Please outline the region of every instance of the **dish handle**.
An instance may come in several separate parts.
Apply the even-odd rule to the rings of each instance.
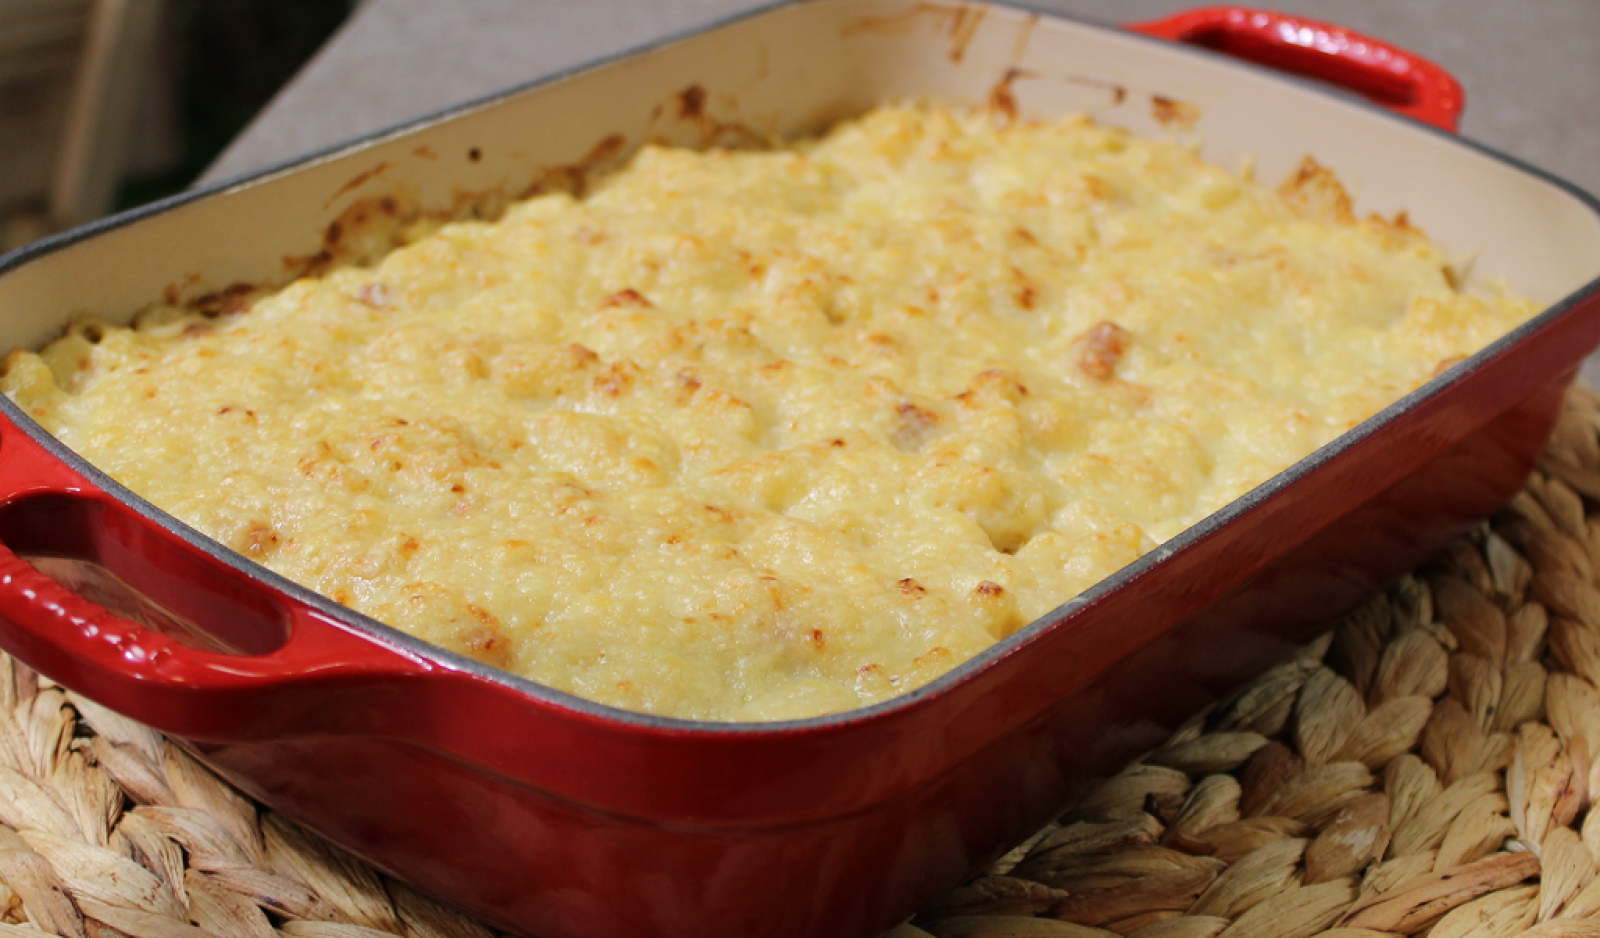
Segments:
[[[257,578],[223,550],[209,550],[107,494],[0,414],[0,646],[50,679],[163,732],[201,742],[238,742],[314,733],[385,732],[373,720],[399,719],[406,706],[385,707],[374,695],[399,703],[434,666],[355,632],[301,600]]]
[[[1456,132],[1465,101],[1460,83],[1444,68],[1407,50],[1342,27],[1298,16],[1231,6],[1215,6],[1180,12],[1156,21],[1126,24],[1126,29],[1171,41],[1203,47],[1292,74],[1321,80],[1358,93],[1385,107],[1452,133]]]

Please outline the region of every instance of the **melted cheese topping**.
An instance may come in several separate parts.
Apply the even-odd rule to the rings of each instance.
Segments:
[[[586,698],[653,713],[718,720],[789,718],[860,706],[923,684],[1179,533],[1534,313],[1527,301],[1457,293],[1444,255],[1402,221],[1352,220],[1343,190],[1312,163],[1280,194],[1210,165],[1174,143],[1143,141],[1079,118],[1009,123],[983,112],[884,108],[788,151],[699,153],[649,147],[584,200],[549,194],[515,205],[498,223],[451,223],[372,265],[301,280],[221,319],[168,308],[148,311],[135,330],[81,324],[40,354],[12,353],[3,390],[67,444],[156,505],[291,579],[433,643]]]

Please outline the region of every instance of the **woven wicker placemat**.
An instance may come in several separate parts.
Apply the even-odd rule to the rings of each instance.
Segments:
[[[1162,748],[1105,782],[1046,829],[891,933],[892,938],[1308,938],[1564,936],[1600,938],[1600,812],[1588,808],[1600,785],[1600,663],[1600,396],[1578,387],[1570,396],[1540,470],[1506,509],[1351,615],[1337,628],[1173,736]],[[0,938],[48,932],[72,938],[369,938],[490,938],[492,932],[388,879],[241,795],[158,734],[56,686],[0,655]]]

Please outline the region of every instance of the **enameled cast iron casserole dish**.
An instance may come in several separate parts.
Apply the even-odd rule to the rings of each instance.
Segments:
[[[1042,113],[1080,110],[1143,134],[1190,133],[1224,166],[1254,158],[1260,178],[1276,181],[1310,153],[1354,188],[1361,211],[1397,212],[1548,308],[1539,317],[1108,580],[915,693],[859,711],[786,723],[716,724],[652,718],[575,699],[425,645],[299,588],[204,539],[78,460],[7,402],[0,411],[0,645],[52,678],[175,736],[240,786],[413,884],[492,923],[534,936],[867,935],[892,924],[1043,823],[1092,774],[1113,769],[1512,496],[1531,468],[1577,366],[1600,337],[1600,203],[1554,179],[1446,134],[1460,105],[1458,87],[1433,66],[1379,43],[1284,17],[1209,9],[1144,29],[1342,82],[1411,115],[1412,119],[1200,50],[1005,6],[815,0],[766,10],[230,185],[204,190],[55,238],[0,261],[0,346],[38,347],[83,313],[121,322],[159,295],[216,303],[233,283],[280,282],[319,252],[338,250],[354,218],[458,206],[622,157],[648,138],[708,146],[750,135],[805,133],[889,99],[953,98]]]

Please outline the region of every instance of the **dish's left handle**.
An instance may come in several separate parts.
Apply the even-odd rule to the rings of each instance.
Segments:
[[[1232,6],[1215,6],[1183,11],[1156,21],[1125,24],[1128,30],[1184,44],[1199,46],[1296,75],[1321,80],[1358,93],[1391,110],[1455,133],[1465,104],[1461,84],[1443,67],[1406,49],[1338,25],[1283,13]]]
[[[177,531],[111,497],[0,415],[0,647],[53,680],[163,732],[202,742],[232,742],[339,731],[384,732],[384,727],[351,724],[408,708],[373,707],[372,695],[401,697],[434,667],[352,630],[286,592],[258,579],[222,548],[204,549]],[[358,697],[367,705],[349,706]]]

